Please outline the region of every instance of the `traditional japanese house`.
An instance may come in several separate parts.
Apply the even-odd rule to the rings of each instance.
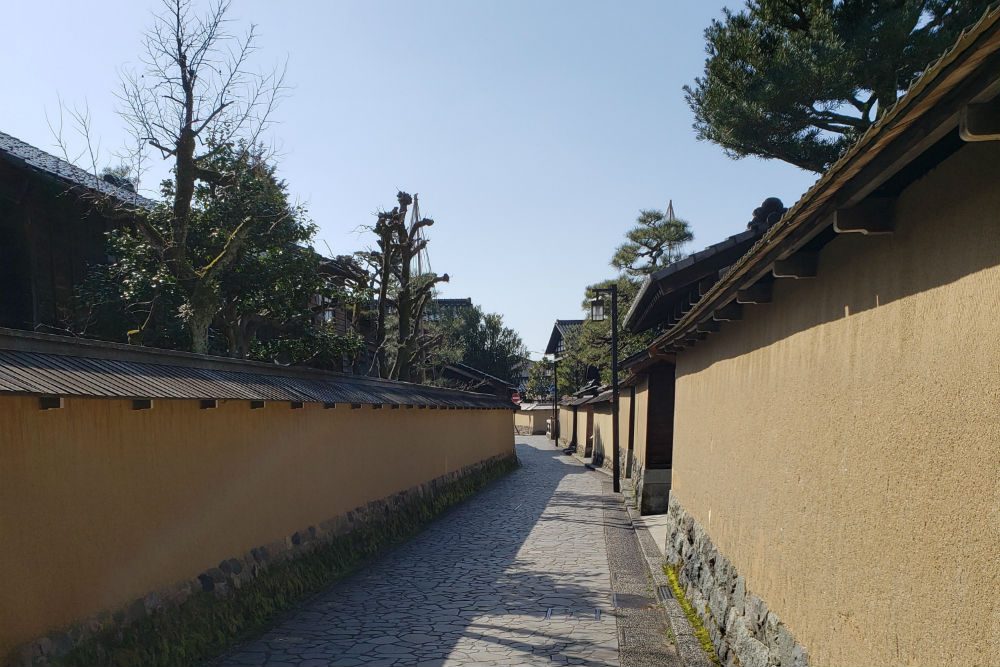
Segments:
[[[554,379],[555,399],[559,406],[558,412],[553,414],[555,432],[554,437],[557,443],[563,444],[569,447],[576,447],[575,438],[569,438],[568,434],[573,432],[576,412],[563,404],[562,395],[567,388],[558,386],[558,368],[560,360],[566,350],[566,339],[582,326],[584,320],[560,320],[556,319],[544,354],[551,355],[554,360]],[[568,410],[568,414],[562,414]]]
[[[136,194],[131,184],[112,175],[103,179],[0,131],[0,293],[0,326],[21,329],[59,331],[65,328],[75,287],[84,281],[89,265],[108,261],[104,234],[128,218],[122,211],[139,206],[152,206],[152,202]]]

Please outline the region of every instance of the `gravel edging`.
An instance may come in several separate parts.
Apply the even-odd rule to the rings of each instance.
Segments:
[[[664,610],[672,632],[679,657],[684,667],[716,667],[703,649],[683,611],[671,592],[668,579],[663,571],[665,560],[648,529],[635,525],[638,511],[630,500],[634,499],[634,495],[628,494],[623,504],[638,540],[650,576],[654,583],[659,601]]]

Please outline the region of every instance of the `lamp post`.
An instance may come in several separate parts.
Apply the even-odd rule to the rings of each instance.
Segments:
[[[619,431],[619,398],[618,375],[618,318],[617,285],[613,283],[609,288],[594,289],[595,296],[591,303],[591,319],[595,321],[603,321],[605,318],[603,294],[610,294],[611,300],[611,335],[612,395],[613,489],[616,493],[620,493],[620,454]]]
[[[552,380],[553,384],[553,446],[558,448],[559,444],[560,427],[558,401],[559,400],[557,371],[558,371],[558,356],[553,354],[553,366],[552,364],[553,376]]]

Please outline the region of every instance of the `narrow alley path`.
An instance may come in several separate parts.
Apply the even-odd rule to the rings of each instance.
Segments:
[[[367,665],[503,666],[552,664],[619,665],[618,629],[611,607],[611,581],[606,544],[602,485],[606,479],[558,451],[542,436],[518,437],[522,468],[443,516],[414,539],[313,599],[262,637],[243,646],[215,664],[225,667],[252,665],[309,667]]]

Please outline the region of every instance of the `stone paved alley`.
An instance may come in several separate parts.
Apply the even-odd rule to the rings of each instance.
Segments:
[[[524,467],[443,516],[417,537],[313,599],[261,637],[236,650],[215,664],[225,667],[248,665],[285,666],[368,665],[500,666],[569,664],[597,666],[637,664],[624,653],[620,663],[618,623],[612,605],[612,585],[605,537],[606,477],[553,448],[544,437],[518,437],[518,453]]]

